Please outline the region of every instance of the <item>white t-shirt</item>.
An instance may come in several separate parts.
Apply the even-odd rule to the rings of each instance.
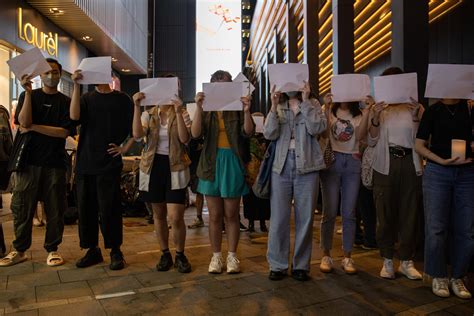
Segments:
[[[335,152],[350,154],[359,153],[359,142],[356,138],[356,129],[360,124],[362,120],[362,114],[355,117],[353,117],[349,110],[343,110],[339,108],[337,111],[337,117],[333,115],[332,110],[330,113],[329,124],[329,135],[331,143],[332,149]]]
[[[168,124],[164,125],[160,125],[159,136],[156,151],[157,154],[165,155],[169,155],[169,143],[168,128]]]
[[[387,109],[384,114],[384,124],[389,126],[388,131],[388,138],[389,146],[401,146],[407,148],[412,148],[414,142],[413,138],[414,132],[413,130],[414,126],[412,120],[412,115],[410,111],[405,109],[400,108],[398,109]]]

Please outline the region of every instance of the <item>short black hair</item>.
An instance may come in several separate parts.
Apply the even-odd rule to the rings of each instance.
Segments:
[[[232,76],[229,72],[221,70],[219,70],[217,71],[211,75],[211,82],[214,82],[222,80],[226,80],[230,82],[232,82]]]
[[[46,60],[48,63],[52,63],[57,64],[60,71],[61,73],[62,71],[62,65],[55,59],[51,58],[47,58]]]
[[[403,74],[404,72],[401,68],[397,67],[392,67],[385,69],[381,75],[383,76],[392,75],[396,75]]]

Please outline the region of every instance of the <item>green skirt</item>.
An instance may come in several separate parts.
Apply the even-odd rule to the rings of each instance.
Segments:
[[[214,182],[202,179],[199,180],[197,191],[204,195],[226,198],[238,198],[244,195],[248,194],[249,190],[245,181],[245,171],[241,165],[238,157],[229,149],[217,148],[216,163]]]

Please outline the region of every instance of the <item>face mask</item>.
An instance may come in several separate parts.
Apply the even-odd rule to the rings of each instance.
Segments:
[[[53,76],[53,74],[49,74],[43,77],[42,76],[42,81],[44,85],[50,87],[50,88],[54,88],[58,86],[60,79],[60,77],[58,76]]]
[[[286,92],[286,94],[289,98],[293,98],[297,96],[298,92],[299,91],[289,91],[291,92]]]

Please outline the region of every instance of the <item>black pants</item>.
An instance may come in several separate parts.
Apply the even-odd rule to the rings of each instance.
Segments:
[[[357,210],[364,225],[363,238],[365,246],[376,246],[376,211],[374,202],[373,197],[373,192],[365,187],[364,187],[361,182],[357,206]]]
[[[76,179],[77,183],[77,193],[79,217],[79,227],[80,247],[84,249],[97,247],[98,243],[99,223],[102,234],[104,240],[105,248],[119,248],[123,241],[122,220],[122,212],[120,200],[120,168],[103,174],[91,175],[78,174]]]

